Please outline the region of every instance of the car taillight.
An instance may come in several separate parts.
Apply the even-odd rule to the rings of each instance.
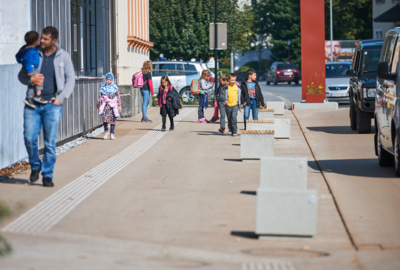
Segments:
[[[276,70],[276,75],[280,75],[282,73],[278,70]]]

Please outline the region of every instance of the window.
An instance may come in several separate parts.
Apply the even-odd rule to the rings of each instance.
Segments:
[[[391,60],[392,55],[395,43],[396,38],[393,36],[387,36],[387,37],[383,46],[381,58],[382,63],[383,62],[390,62]]]
[[[194,65],[190,64],[186,64],[184,65],[185,73],[187,76],[196,75],[197,73],[196,67]]]
[[[376,29],[375,32],[375,39],[382,39],[382,29]]]
[[[397,44],[396,48],[395,48],[393,61],[392,66],[391,73],[396,74],[398,72],[397,67],[398,69],[398,65],[400,54],[400,39],[399,37]]]
[[[176,64],[176,75],[181,76],[183,76],[184,75],[183,66],[182,64]]]
[[[287,69],[296,69],[296,65],[294,64],[279,64],[277,67],[278,70]]]
[[[384,4],[385,2],[385,0],[376,0],[376,4]]]
[[[352,67],[350,66],[352,65],[343,63],[344,64],[327,64],[326,67],[326,76],[327,78],[332,77],[345,77],[346,75],[346,71]]]
[[[72,56],[75,69],[77,76],[97,76],[96,38],[96,0],[71,0],[72,41]]]
[[[377,67],[379,62],[381,51],[379,50],[376,50],[372,51],[366,51],[364,52],[363,61],[363,73],[371,73],[375,75],[377,71]]]
[[[353,63],[352,69],[353,69],[358,72],[359,72],[359,68],[361,55],[361,51],[359,50],[357,50]]]

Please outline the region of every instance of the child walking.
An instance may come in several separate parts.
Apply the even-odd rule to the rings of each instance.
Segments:
[[[26,43],[24,46],[22,46],[16,55],[16,59],[18,63],[22,64],[26,71],[28,77],[30,77],[39,72],[38,68],[40,63],[39,46],[39,34],[35,31],[30,31],[26,33],[24,38]],[[42,92],[43,86],[29,86],[27,93],[26,98],[24,102],[29,108],[35,109],[36,107],[33,102],[37,102],[41,104],[46,104],[49,102],[41,96]]]
[[[170,122],[170,131],[174,131],[174,117],[179,114],[179,110],[181,107],[179,96],[178,92],[175,89],[171,84],[170,80],[169,80],[168,76],[162,76],[161,80],[161,84],[159,88],[158,98],[155,99],[156,103],[158,100],[158,104],[160,108],[160,114],[162,117],[162,127],[161,131],[166,131],[166,118],[168,114]]]
[[[218,88],[216,92],[216,100],[218,104],[218,107],[220,111],[220,128],[218,131],[223,134],[225,132],[226,114],[225,104],[224,100],[221,96],[221,92],[222,88],[228,84],[228,75],[224,74],[222,74],[220,78],[220,83]]]
[[[248,120],[250,116],[250,109],[252,112],[253,120],[258,120],[258,108],[265,108],[264,98],[259,85],[256,81],[257,75],[255,69],[247,69],[247,79],[241,85],[242,95],[242,99],[244,102],[244,127],[246,130],[246,120]]]
[[[225,105],[226,113],[228,117],[228,127],[232,134],[232,136],[237,136],[237,115],[241,101],[241,90],[236,83],[236,75],[233,73],[231,73],[228,78],[229,84],[221,88],[220,96]]]
[[[211,89],[214,85],[214,83],[207,82],[210,76],[210,72],[207,70],[203,70],[199,81],[200,91],[199,97],[198,118],[198,122],[200,123],[209,122],[205,117],[204,113],[204,109],[208,109],[208,93],[207,91]]]
[[[154,92],[152,78],[152,62],[150,61],[145,61],[142,66],[141,70],[143,74],[143,79],[144,83],[142,88],[140,90],[141,94],[143,98],[142,109],[143,116],[141,120],[141,122],[147,122],[151,123],[153,121],[149,119],[148,120],[147,113],[149,103],[150,93],[153,97],[154,96]]]
[[[111,140],[115,140],[115,136],[114,134],[115,130],[116,120],[120,115],[121,107],[121,103],[120,94],[118,86],[114,82],[114,76],[111,72],[106,74],[106,81],[101,87],[99,91],[97,108],[99,109],[99,113],[101,116],[103,122],[105,134],[103,138],[105,140],[111,138]],[[108,124],[110,124],[110,132],[108,129]]]

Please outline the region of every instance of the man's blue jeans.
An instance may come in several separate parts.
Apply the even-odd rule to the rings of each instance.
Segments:
[[[142,111],[144,120],[145,119],[147,119],[147,111],[149,103],[150,94],[150,90],[140,90],[143,98]]]
[[[253,120],[258,120],[258,113],[257,100],[255,99],[250,99],[250,104],[246,106],[245,105],[244,112],[244,119],[245,121],[249,119],[250,115],[250,110],[252,110],[252,114]]]
[[[41,167],[43,177],[53,178],[54,167],[56,160],[56,142],[59,122],[62,115],[62,106],[52,104],[52,102],[44,105],[35,103],[36,109],[32,109],[25,106],[24,113],[24,135],[25,145],[29,156],[29,160],[32,170],[37,170]],[[38,138],[43,124],[44,146],[45,146],[43,160],[42,164],[39,158]]]

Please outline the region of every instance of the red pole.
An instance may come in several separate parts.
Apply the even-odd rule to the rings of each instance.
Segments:
[[[325,15],[324,0],[301,0],[301,47],[302,69],[302,99],[305,100],[308,87],[310,86],[312,82],[316,85],[316,89],[320,85],[322,85],[321,94],[318,100],[321,104],[324,100],[326,95],[325,88],[325,54],[324,50],[325,42]]]

